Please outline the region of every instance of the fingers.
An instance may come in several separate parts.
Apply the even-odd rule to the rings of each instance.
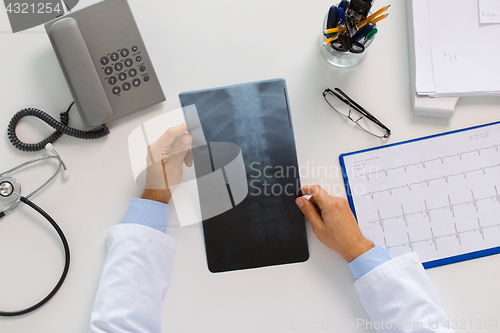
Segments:
[[[185,124],[180,124],[180,125],[172,127],[166,130],[162,135],[156,142],[157,143],[162,146],[169,146],[173,143],[174,143],[175,139],[185,133],[187,129]]]
[[[187,157],[187,155],[190,151],[190,146],[192,139],[191,134],[183,133],[176,142],[175,146],[173,150],[170,154],[171,155],[168,160],[167,164],[169,169],[173,171],[177,170],[180,171],[182,170],[182,164]],[[192,163],[192,156],[191,158],[191,165]]]
[[[310,202],[314,205],[318,207],[318,204],[316,200],[312,195],[309,199]]]
[[[303,195],[312,195],[312,200],[313,200],[315,204],[317,204],[320,209],[324,209],[328,206],[328,202],[330,195],[322,188],[318,185],[305,185],[301,187],[301,188]]]
[[[296,203],[305,216],[306,218],[310,223],[312,227],[315,232],[320,230],[323,226],[323,221],[318,210],[315,205],[308,200],[302,197],[300,197],[296,199]]]
[[[185,163],[187,167],[192,167],[193,163],[193,159],[192,150],[190,149],[186,155],[184,159],[184,163]]]
[[[172,148],[175,144],[177,140],[182,134],[186,132],[186,124],[180,124],[180,125],[172,127],[168,129],[162,134],[160,138],[153,143],[148,146],[148,164],[152,164],[160,161],[168,157],[171,152]]]

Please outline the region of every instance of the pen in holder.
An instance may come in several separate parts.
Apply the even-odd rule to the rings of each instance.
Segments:
[[[366,55],[368,47],[372,44],[374,38],[368,39],[364,45],[364,51],[360,53],[352,53],[351,51],[343,52],[337,50],[332,47],[331,43],[327,43],[327,45],[323,45],[328,38],[325,36],[324,32],[327,28],[327,23],[328,15],[326,15],[323,24],[323,28],[319,36],[319,47],[322,54],[327,61],[331,64],[335,66],[344,68],[351,67],[359,63]]]
[[[361,15],[353,9],[355,8],[350,8],[348,2],[343,0],[336,6],[332,6],[325,17],[319,39],[319,44],[320,50],[325,59],[331,64],[338,67],[350,67],[359,63],[366,55],[367,49],[372,43],[377,32],[376,23],[386,18],[388,14],[383,14],[390,6],[385,6],[367,17],[362,17],[368,14]],[[361,4],[364,2],[357,1]]]

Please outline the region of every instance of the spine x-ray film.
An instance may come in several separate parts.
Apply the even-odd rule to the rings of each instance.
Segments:
[[[295,198],[300,195],[300,178],[291,116],[285,80],[281,79],[271,80],[190,92],[180,93],[180,98],[189,132],[193,135],[193,157],[198,187],[208,265],[210,272],[219,272],[306,261],[309,256],[304,217],[295,203]],[[212,173],[215,177],[206,177]]]

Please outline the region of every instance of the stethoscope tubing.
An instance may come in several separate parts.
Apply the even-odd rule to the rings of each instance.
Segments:
[[[45,304],[55,295],[62,285],[68,273],[70,264],[70,251],[68,242],[62,230],[52,217],[29,199],[40,191],[58,175],[61,170],[66,170],[66,166],[57,152],[50,146],[45,147],[54,155],[48,155],[36,158],[32,160],[23,163],[7,171],[0,174],[0,180],[14,172],[34,163],[45,160],[54,158],[58,160],[59,164],[57,170],[50,178],[34,191],[25,196],[21,196],[20,193],[12,192],[12,195],[16,196],[17,200],[10,206],[6,210],[0,211],[0,219],[4,217],[6,213],[11,211],[18,207],[22,203],[26,204],[43,216],[52,226],[56,231],[60,238],[64,248],[65,256],[65,263],[63,271],[60,278],[55,286],[49,294],[36,304],[25,309],[17,311],[0,311],[0,316],[7,317],[20,316],[32,312]],[[11,177],[7,177],[14,181],[16,180]]]
[[[38,206],[25,197],[19,197],[19,200],[32,208],[36,211],[41,215],[51,224],[58,234],[63,244],[64,249],[65,253],[65,263],[63,271],[61,276],[59,280],[56,285],[49,294],[40,301],[34,305],[22,310],[14,311],[0,311],[0,316],[7,317],[11,317],[23,315],[31,312],[39,308],[49,301],[57,292],[62,285],[68,273],[70,264],[70,252],[69,245],[65,236],[63,232],[54,219]]]

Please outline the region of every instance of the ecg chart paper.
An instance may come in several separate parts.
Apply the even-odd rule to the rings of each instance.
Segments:
[[[415,251],[427,268],[443,264],[499,252],[500,240],[500,123],[484,126],[370,150],[341,155],[345,169],[346,185],[362,233],[376,244],[383,244],[393,257]],[[454,257],[452,260],[430,263],[436,260]],[[455,257],[463,254],[472,254],[468,256]]]

